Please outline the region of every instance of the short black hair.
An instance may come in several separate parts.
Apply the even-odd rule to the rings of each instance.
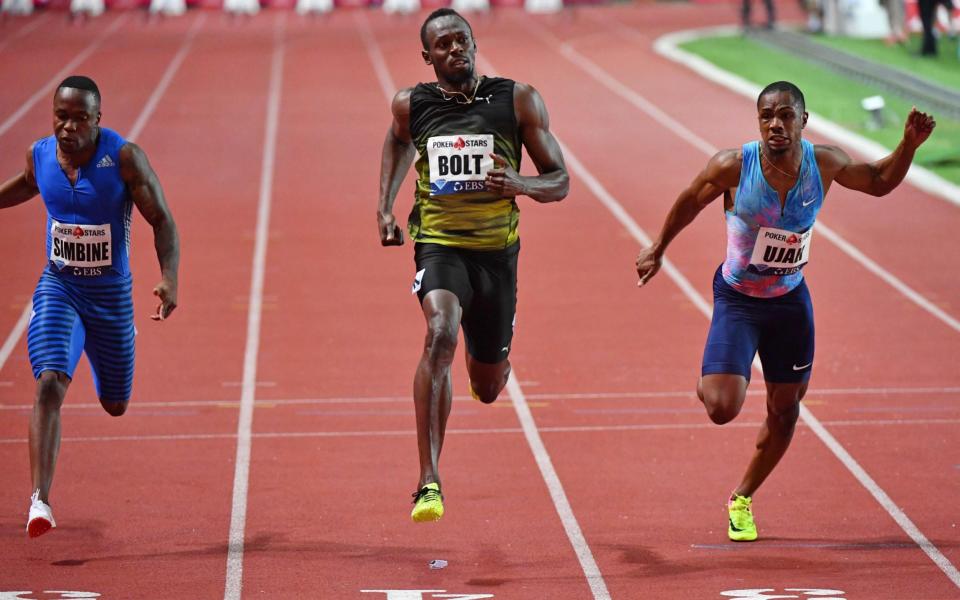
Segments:
[[[71,75],[62,81],[57,88],[55,93],[59,93],[59,89],[68,88],[80,89],[91,92],[94,96],[99,107],[101,101],[101,97],[99,89],[96,83],[89,77],[81,75]]]
[[[458,18],[464,22],[470,31],[471,37],[473,36],[472,28],[469,22],[458,12],[448,7],[444,7],[435,10],[427,16],[421,27],[420,36],[424,50],[429,50],[426,34],[426,29],[428,24],[435,19],[447,16],[453,16]]]
[[[773,92],[786,92],[790,93],[794,100],[799,102],[801,110],[805,112],[805,99],[801,90],[793,83],[786,81],[777,81],[766,86],[760,93],[757,99],[757,107],[759,108],[761,98],[767,94]]]

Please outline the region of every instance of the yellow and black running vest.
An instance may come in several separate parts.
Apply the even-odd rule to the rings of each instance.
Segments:
[[[485,175],[494,165],[490,154],[495,153],[505,158],[515,170],[520,171],[521,143],[513,102],[514,80],[483,77],[471,104],[457,103],[461,96],[444,96],[435,83],[417,84],[411,96],[410,133],[419,155],[416,165],[418,176],[414,204],[409,220],[409,232],[413,241],[480,250],[503,249],[517,242],[519,210],[513,197],[501,197],[486,190]]]

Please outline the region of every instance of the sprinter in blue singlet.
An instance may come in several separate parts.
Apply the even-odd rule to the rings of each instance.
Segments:
[[[134,204],[153,228],[162,278],[153,293],[160,299],[157,311],[151,318],[162,322],[177,306],[178,233],[157,177],[142,150],[113,131],[99,126],[101,98],[98,87],[89,77],[70,76],[58,86],[53,101],[54,135],[35,142],[28,151],[24,171],[0,185],[0,208],[12,207],[40,194],[47,210],[45,265],[35,292],[28,332],[28,351],[37,388],[29,432],[29,442],[33,492],[27,527],[29,537],[36,537],[56,526],[48,500],[60,441],[60,408],[81,354],[85,352],[91,365],[98,396],[105,412],[118,417],[125,412],[131,393],[134,368],[134,330],[129,251],[131,210]]]
[[[812,304],[801,270],[810,259],[814,221],[832,182],[879,197],[891,191],[904,179],[918,147],[930,136],[936,124],[932,117],[914,110],[907,117],[903,139],[893,154],[872,163],[856,162],[838,147],[811,144],[801,138],[808,117],[802,92],[792,83],[781,81],[770,84],[760,93],[757,104],[761,140],[717,153],[674,204],[654,245],[640,252],[636,264],[641,286],[658,272],[666,247],[710,202],[723,195],[727,229],[727,257],[714,276],[714,312],[705,350],[697,393],[714,423],[728,423],[740,413],[749,383],[753,358],[759,353],[766,385],[767,417],[759,435],[754,456],[728,504],[728,537],[734,541],[753,541],[758,535],[752,512],[752,496],[780,460],[790,443],[814,362],[814,328]]]

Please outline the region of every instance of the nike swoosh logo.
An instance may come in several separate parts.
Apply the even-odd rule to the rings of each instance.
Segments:
[[[744,531],[741,529],[736,527],[731,519],[730,521],[729,519],[729,526],[731,530],[735,532],[739,532]]]
[[[810,201],[804,202],[802,204],[803,207],[805,207],[811,204],[817,200],[815,199],[811,199]]]
[[[800,371],[805,369],[811,366],[813,362],[811,362],[801,366],[793,365],[793,367],[792,367],[794,371]]]

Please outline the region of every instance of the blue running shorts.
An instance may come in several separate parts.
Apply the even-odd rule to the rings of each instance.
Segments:
[[[28,330],[28,351],[34,377],[38,378],[43,371],[59,371],[72,378],[81,353],[85,351],[92,368],[98,398],[110,402],[128,402],[131,393],[134,368],[134,343],[135,331],[133,319],[132,280],[129,276],[106,283],[77,282],[59,277],[44,269],[33,297],[33,309]]]
[[[814,322],[812,302],[805,280],[787,294],[772,298],[755,298],[739,292],[726,283],[719,268],[713,280],[714,310],[703,357],[701,375],[718,374],[739,374],[750,380],[752,360],[758,351],[766,382],[774,383],[802,383],[810,378],[814,356]]]

